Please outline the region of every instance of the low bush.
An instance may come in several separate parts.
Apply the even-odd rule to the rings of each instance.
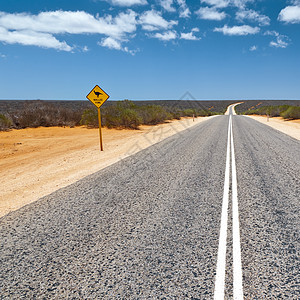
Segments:
[[[11,115],[12,120],[16,128],[37,127],[44,126],[42,127],[59,126],[68,126],[72,127],[80,124],[81,116],[82,113],[78,111],[74,111],[70,109],[60,107],[53,104],[47,103],[43,101],[30,101],[25,104],[23,109],[20,109]]]
[[[187,109],[183,110],[183,116],[190,117],[192,117],[196,115],[196,111],[193,109]]]
[[[292,106],[290,106],[287,110],[281,113],[281,116],[285,119],[300,119],[300,107]]]
[[[173,119],[173,115],[167,111],[164,107],[156,105],[147,105],[145,106],[141,106],[137,108],[137,110],[138,114],[141,119],[143,124],[148,125],[154,125],[165,122],[167,120]]]
[[[86,125],[86,126],[91,128],[96,127],[98,127],[98,119],[97,110],[95,109],[85,109],[83,113],[80,121],[80,125]]]
[[[3,114],[0,114],[0,131],[5,131],[10,129],[11,128],[12,128],[13,123],[11,119],[7,116]]]
[[[289,105],[283,105],[279,106],[264,106],[256,109],[252,109],[245,112],[244,113],[244,114],[251,115],[268,115],[271,117],[278,117],[285,111],[289,108]]]
[[[123,101],[118,101],[115,105],[111,105],[102,109],[101,114],[102,119],[101,119],[103,126],[110,128],[123,128],[138,129],[138,126],[142,123],[142,119],[139,116],[136,110],[136,106],[131,101],[125,100]]]
[[[71,126],[84,125],[88,127],[98,127],[98,120],[97,109],[93,106],[87,109],[87,106],[75,107],[75,105],[60,105],[59,102],[50,102],[38,100],[32,101],[23,101],[23,105],[14,110],[0,116],[0,130],[5,130],[8,128],[16,128],[37,127],[42,126],[46,127],[55,126]],[[155,125],[166,121],[183,117],[202,116],[208,116],[216,113],[200,108],[187,108],[181,109],[177,106],[167,106],[151,104],[143,105],[137,105],[133,102],[125,99],[124,101],[112,102],[101,107],[101,125],[110,128],[123,128],[138,129],[141,124],[150,125]]]
[[[294,106],[284,105],[280,105],[282,106],[264,106],[257,109],[252,109],[245,112],[242,114],[251,115],[267,115],[271,117],[277,117],[281,116],[285,119],[300,119],[300,107]]]

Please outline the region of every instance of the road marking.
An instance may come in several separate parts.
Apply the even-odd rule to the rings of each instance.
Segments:
[[[239,218],[238,206],[237,187],[236,165],[235,158],[235,153],[233,140],[232,119],[231,122],[231,154],[232,176],[232,224],[233,246],[233,298],[238,300],[243,299],[242,275],[241,253],[240,242]]]
[[[228,217],[229,184],[230,174],[230,151],[231,153],[231,165],[232,187],[232,219],[233,249],[233,298],[239,300],[243,299],[242,274],[240,239],[240,237],[238,207],[237,188],[237,182],[236,169],[234,145],[233,141],[232,118],[232,113],[229,115],[227,148],[225,172],[224,187],[222,209],[220,230],[219,243],[216,274],[214,296],[214,300],[223,300],[224,298],[225,282],[227,237]]]
[[[228,217],[228,207],[229,189],[230,167],[230,137],[231,125],[230,127],[231,119],[231,114],[229,117],[228,133],[227,144],[227,152],[226,159],[225,174],[224,187],[222,208],[221,221],[220,231],[218,252],[217,267],[215,284],[214,299],[217,300],[223,300],[224,298],[225,278],[226,256],[227,227]]]

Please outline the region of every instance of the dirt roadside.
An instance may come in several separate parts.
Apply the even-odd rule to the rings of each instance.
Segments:
[[[1,179],[0,202],[0,217],[25,205],[31,203],[48,194],[77,181],[88,175],[98,171],[120,160],[162,140],[176,133],[207,120],[209,118],[197,118],[194,123],[191,118],[181,120],[155,126],[141,126],[141,130],[129,130],[103,129],[104,152],[99,152],[99,134],[98,129],[87,129],[83,127],[69,128],[58,127],[15,130],[7,132],[0,132],[0,173]],[[300,140],[300,121],[285,121],[280,118],[270,118],[268,123],[266,117],[258,116],[250,116],[254,119],[272,127]]]
[[[98,171],[120,160],[162,140],[176,133],[207,120],[209,118],[196,118],[194,122],[191,117],[155,126],[141,126],[141,130],[120,130],[103,128],[103,134],[104,152],[99,152],[99,129],[88,129],[83,127],[69,128],[56,127],[44,128],[31,128],[6,132],[0,132],[0,174],[1,180],[0,203],[0,217],[25,205],[31,203],[48,194],[77,181],[88,175]]]

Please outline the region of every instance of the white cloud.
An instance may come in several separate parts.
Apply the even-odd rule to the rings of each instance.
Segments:
[[[153,10],[149,11],[147,11],[143,13],[140,17],[139,22],[142,26],[143,29],[149,31],[153,31],[163,29],[169,29],[178,24],[178,21],[172,21],[174,20],[169,21],[165,20],[161,15],[161,13]]]
[[[245,9],[247,2],[254,2],[257,0],[232,0],[230,1],[232,6],[238,7],[240,9]]]
[[[5,55],[1,53],[0,54],[0,58],[6,58],[6,55]]]
[[[300,2],[298,5],[292,6],[287,6],[286,8],[282,9],[280,13],[279,12],[278,20],[288,23],[300,23]]]
[[[289,44],[282,39],[282,38],[279,37],[275,40],[277,41],[272,41],[270,42],[270,46],[278,48],[286,48]]]
[[[252,46],[252,48],[251,46],[249,50],[253,52],[254,51],[255,51],[259,48],[255,45]]]
[[[186,18],[190,17],[191,12],[190,12],[189,8],[188,8],[185,0],[177,0],[177,2],[179,6],[179,16],[182,18]]]
[[[216,28],[215,27],[214,32],[220,32],[224,34],[224,35],[228,35],[232,36],[234,35],[241,36],[246,35],[259,33],[260,29],[259,27],[253,27],[246,25],[229,27],[226,25],[221,28]]]
[[[27,30],[13,31],[9,31],[6,29],[0,27],[0,41],[10,44],[18,44],[32,46],[37,46],[45,48],[51,48],[63,51],[72,51],[73,48],[66,43],[65,41],[61,42],[59,41],[53,36],[51,34],[38,32]]]
[[[237,20],[242,22],[245,20],[247,20],[257,22],[261,25],[270,25],[270,19],[268,16],[260,14],[259,13],[255,11],[250,9],[251,10],[243,9],[245,10],[241,10],[236,13],[236,18]]]
[[[200,19],[210,20],[214,20],[219,21],[224,19],[225,17],[226,19],[226,13],[224,12],[220,12],[214,7],[201,7],[198,11],[194,12],[199,16]]]
[[[136,13],[129,9],[127,12],[122,12],[114,18],[109,15],[102,18],[93,16],[83,11],[78,11],[74,12],[70,11],[58,11],[42,12],[38,15],[22,14],[12,14],[0,13],[0,26],[1,26],[9,30],[30,30],[38,32],[45,32],[55,34],[62,34],[66,33],[75,34],[84,34],[88,33],[103,34],[111,36],[121,36],[126,33],[130,33],[136,30]]]
[[[253,2],[256,0],[200,0],[201,2],[217,8],[225,8],[230,6],[237,7],[241,9],[244,9],[248,1],[249,2]]]
[[[33,45],[41,47],[52,48],[67,51],[71,51],[72,47],[68,45],[64,42],[58,41],[54,35],[59,34],[101,34],[119,41],[120,42],[126,39],[127,34],[135,32],[137,23],[136,18],[136,13],[131,10],[119,14],[114,18],[110,15],[103,17],[93,16],[83,11],[58,11],[42,12],[37,15],[33,15],[25,13],[11,14],[0,12],[0,20],[1,36],[0,41],[8,43],[14,43],[26,45]]]
[[[127,6],[127,7],[135,5],[146,5],[147,3],[147,1],[145,0],[108,0],[106,1],[112,4],[112,5],[119,6]]]
[[[289,38],[287,36],[277,33],[279,32],[273,31],[267,31],[263,34],[265,35],[274,36],[275,38],[275,40],[271,41],[270,44],[271,47],[282,48],[287,48],[289,44]]]
[[[174,0],[160,0],[160,4],[165,10],[169,12],[173,12],[176,11],[174,7],[172,7],[173,1]]]
[[[201,3],[203,3],[216,7],[220,8],[224,8],[228,6],[229,6],[230,2],[229,0],[201,0]]]
[[[166,31],[168,32],[161,33],[157,33],[152,36],[153,37],[163,41],[168,41],[173,40],[177,38],[177,33],[174,31]]]
[[[99,45],[103,47],[106,47],[110,49],[118,50],[126,52],[132,54],[130,55],[135,55],[137,51],[127,49],[129,48],[127,47],[123,47],[120,41],[117,40],[110,37],[109,37],[101,39],[103,40],[100,41],[102,42],[98,42]]]
[[[202,39],[200,37],[196,37],[194,34],[195,31],[192,30],[191,32],[187,33],[181,33],[180,38],[180,39],[191,40],[198,40]]]
[[[179,17],[184,18],[188,18],[190,15],[191,14],[189,8],[188,8],[185,0],[159,0],[159,3],[164,9],[165,10],[169,12],[174,12],[177,10],[172,6],[175,5],[175,1],[178,4],[179,8]]]
[[[106,37],[108,38],[103,38],[101,42],[98,44],[104,47],[106,47],[110,49],[121,50],[122,50],[122,46],[120,41],[117,40],[110,37]]]

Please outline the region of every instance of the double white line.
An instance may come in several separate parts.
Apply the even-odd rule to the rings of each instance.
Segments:
[[[218,253],[214,297],[215,300],[224,300],[225,280],[226,258],[226,244],[227,238],[228,216],[229,185],[230,183],[230,152],[231,154],[232,199],[232,225],[233,247],[233,298],[239,300],[243,299],[242,272],[241,258],[240,239],[239,221],[238,208],[237,187],[236,167],[234,149],[232,126],[232,116],[230,113],[229,118],[228,132],[227,149],[225,175],[223,199],[220,232]]]

